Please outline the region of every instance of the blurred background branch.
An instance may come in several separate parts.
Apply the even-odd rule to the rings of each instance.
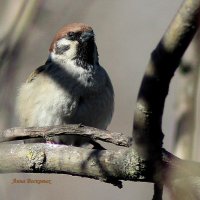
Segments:
[[[5,105],[0,107],[0,128],[9,126],[12,115],[13,103],[10,99],[10,93],[13,93],[14,85],[16,77],[16,72],[20,66],[15,66],[14,63],[16,62],[18,53],[19,53],[22,47],[21,43],[25,34],[39,10],[39,6],[41,2],[40,0],[29,0],[31,1],[23,0],[16,1],[12,0],[5,1],[4,10],[1,12],[0,25],[1,32],[0,33],[0,92],[0,105]]]
[[[178,71],[176,75],[179,77],[179,82],[177,85],[177,93],[176,108],[175,106],[176,112],[176,120],[175,143],[175,154],[179,157],[183,159],[195,159],[194,153],[195,149],[195,144],[197,144],[199,134],[196,130],[196,126],[198,126],[197,115],[197,107],[199,103],[199,99],[197,101],[198,85],[200,73],[199,67],[200,69],[200,31],[198,30],[197,34],[196,34],[183,58]],[[199,151],[199,145],[196,149],[196,151]]]

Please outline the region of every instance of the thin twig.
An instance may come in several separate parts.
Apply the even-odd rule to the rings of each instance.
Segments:
[[[154,195],[152,200],[162,200],[163,189],[163,185],[159,184],[160,183],[156,184],[155,182],[154,187]]]
[[[127,137],[121,133],[113,132],[106,130],[102,130],[91,127],[83,126],[84,125],[71,124],[67,124],[69,125],[61,126],[41,127],[35,127],[23,128],[19,127],[8,129],[0,133],[0,142],[3,142],[17,140],[21,140],[29,138],[35,138],[40,137],[45,138],[54,136],[59,135],[79,135],[83,136],[88,137],[94,140],[99,140],[121,146],[129,147],[131,144],[131,139]]]

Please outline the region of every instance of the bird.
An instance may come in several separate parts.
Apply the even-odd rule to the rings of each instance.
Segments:
[[[71,124],[80,124],[101,129],[106,129],[110,123],[113,115],[114,107],[114,92],[112,84],[107,72],[99,63],[99,57],[94,32],[91,26],[83,23],[73,23],[64,26],[56,33],[50,46],[48,58],[44,65],[37,68],[31,73],[26,81],[19,89],[16,101],[16,112],[22,127],[40,127],[60,125]],[[54,139],[55,143],[64,144],[80,145],[80,140],[71,137],[60,136],[59,139]]]

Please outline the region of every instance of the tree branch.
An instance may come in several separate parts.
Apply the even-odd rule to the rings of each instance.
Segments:
[[[134,121],[133,132],[134,142],[138,149],[142,152],[142,156],[152,159],[152,154],[155,158],[162,146],[163,133],[161,129],[162,123],[162,117],[164,106],[165,100],[168,93],[169,85],[170,81],[173,76],[175,71],[179,65],[182,56],[193,37],[198,27],[198,23],[200,7],[200,0],[186,0],[181,7],[176,16],[161,40],[154,51],[153,51],[143,79],[139,93],[138,98],[136,109],[134,117]]]
[[[170,81],[173,76],[175,71],[179,65],[182,56],[196,32],[198,25],[200,6],[200,0],[185,0],[171,24],[159,43],[156,48],[151,54],[151,58],[147,67],[139,92],[136,108],[134,117],[133,130],[133,137],[135,146],[141,157],[145,159],[150,160],[154,163],[153,170],[158,170],[162,167],[161,156],[161,149],[162,147],[164,134],[162,132],[162,118],[165,100],[168,93]],[[158,192],[158,197],[153,196],[154,199],[163,199]],[[158,189],[160,185],[158,182],[159,186],[154,187]]]
[[[152,200],[162,200],[163,189],[163,185],[158,183],[156,184],[154,184],[154,195]]]
[[[29,138],[36,138],[40,137],[45,138],[61,135],[79,135],[84,136],[90,138],[94,140],[99,140],[121,146],[129,147],[131,144],[131,138],[129,138],[125,136],[121,133],[113,132],[106,130],[101,130],[96,128],[84,126],[83,125],[71,124],[67,124],[69,125],[62,126],[42,127],[33,127],[25,128],[19,127],[8,129],[0,133],[1,137],[0,138],[0,142],[3,142],[17,140],[23,140]]]
[[[164,150],[162,152],[162,158],[163,164],[161,170],[152,174],[152,162],[146,161],[140,158],[137,152],[132,149],[121,149],[116,151],[106,150],[94,150],[75,147],[63,145],[35,143],[36,144],[0,144],[0,173],[14,173],[18,172],[33,173],[58,173],[76,175],[100,180],[106,182],[119,183],[119,180],[149,182],[156,182],[158,178],[165,183],[180,178],[184,178],[193,176],[198,177],[200,176],[200,164],[195,162],[184,161],[176,157]]]
[[[132,179],[144,181],[148,178],[142,174],[143,170],[142,171],[143,166],[141,161],[137,154],[129,154],[128,150],[123,149],[116,151],[94,150],[74,147],[70,146],[63,145],[37,143],[33,144],[0,144],[0,172],[3,173],[21,172],[34,173],[59,173],[75,175],[97,179],[102,181],[111,183],[120,187],[121,187],[120,180],[130,180]]]

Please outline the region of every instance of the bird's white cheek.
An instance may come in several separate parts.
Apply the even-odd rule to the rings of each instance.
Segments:
[[[77,50],[78,42],[76,41],[72,41],[70,44],[70,48],[66,51],[64,52],[63,56],[69,58],[67,59],[72,60],[77,54]]]
[[[56,44],[57,48],[65,49],[65,47],[69,47],[61,53],[57,53],[55,49],[53,50],[52,54],[52,58],[56,61],[60,61],[62,62],[68,60],[68,61],[73,59],[76,55],[77,54],[77,50],[78,42],[76,41],[66,40],[68,39],[63,38],[59,40]]]

